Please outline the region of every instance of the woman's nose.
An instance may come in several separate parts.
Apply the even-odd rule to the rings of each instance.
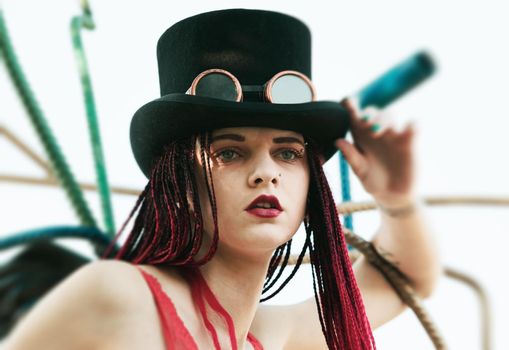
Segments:
[[[276,186],[279,182],[282,175],[274,163],[272,159],[265,159],[260,161],[255,164],[251,173],[248,178],[248,184],[253,187],[259,186],[264,184],[266,185],[270,183]]]

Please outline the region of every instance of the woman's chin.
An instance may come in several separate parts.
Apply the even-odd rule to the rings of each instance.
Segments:
[[[220,237],[220,241],[222,241],[231,247],[236,247],[244,252],[248,251],[262,253],[268,253],[273,251],[281,245],[285,243],[293,237],[294,233],[288,232],[288,227],[278,227],[278,225],[266,223],[256,225],[256,227],[250,227],[230,234],[225,234]]]

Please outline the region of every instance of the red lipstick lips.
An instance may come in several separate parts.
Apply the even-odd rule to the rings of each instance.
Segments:
[[[278,200],[276,196],[261,195],[255,199],[245,210],[249,213],[258,217],[265,218],[272,218],[276,217],[283,211]]]

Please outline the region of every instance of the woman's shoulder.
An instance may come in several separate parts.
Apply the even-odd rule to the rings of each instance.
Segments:
[[[107,334],[112,331],[120,324],[125,325],[126,317],[131,319],[133,314],[142,315],[145,308],[148,316],[152,311],[149,306],[143,307],[142,299],[150,298],[150,293],[143,285],[143,280],[134,266],[125,262],[104,260],[89,263],[79,268],[42,298],[14,329],[7,341],[7,349],[28,348],[47,348],[58,349],[71,347],[78,349],[93,348],[107,340],[100,334]],[[47,337],[48,334],[59,334],[59,337]],[[61,333],[62,328],[66,328],[66,332]],[[80,322],[76,322],[77,316]]]
[[[140,273],[134,264],[125,261],[117,260],[98,260],[88,263],[75,272],[76,278],[93,283],[98,287],[100,287],[100,292],[108,296],[108,291],[116,294],[119,290],[123,291],[122,295],[129,296],[131,288],[122,288],[129,285],[135,287],[141,285],[140,281],[142,281]]]
[[[98,260],[85,265],[75,272],[74,278],[94,286],[97,293],[93,293],[98,297],[116,302],[128,301],[133,296],[139,293],[142,286],[141,282],[140,273],[136,268],[136,266],[128,262],[117,260]]]
[[[118,260],[100,260],[88,264],[80,269],[77,273],[82,275],[81,278],[96,286],[98,290],[97,296],[112,307],[129,312],[130,308],[136,309],[138,315],[141,308],[151,307],[147,300],[152,300],[151,289],[148,285],[148,281],[144,277],[142,272],[146,275],[153,277],[164,291],[179,299],[180,295],[186,292],[188,286],[186,281],[178,272],[175,268],[147,265],[136,265],[129,262]]]
[[[170,272],[164,271],[156,266],[144,265],[136,265],[129,262],[118,260],[99,260],[90,263],[79,269],[76,273],[75,279],[90,286],[94,286],[94,290],[91,294],[98,306],[106,307],[112,311],[129,314],[131,310],[135,309],[138,316],[144,308],[150,308],[150,304],[146,301],[152,299],[151,292],[141,272],[145,272],[154,277],[159,282],[166,286],[172,287],[174,285],[178,284],[175,274]]]
[[[137,310],[138,316],[142,310],[139,305],[147,305],[146,300],[151,300],[150,292],[136,266],[128,262],[117,260],[97,260],[84,265],[75,271],[56,287],[52,293],[57,295],[61,304],[66,305],[75,304],[78,300],[82,301],[74,308],[80,308],[91,317],[111,318],[120,317],[131,314],[131,310]]]

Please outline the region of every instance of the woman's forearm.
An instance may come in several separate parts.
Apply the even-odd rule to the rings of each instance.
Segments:
[[[442,271],[438,249],[423,206],[415,198],[404,202],[387,204],[380,203],[381,224],[372,241],[381,254],[398,267],[411,281],[414,288],[420,296],[427,297],[431,294]]]

